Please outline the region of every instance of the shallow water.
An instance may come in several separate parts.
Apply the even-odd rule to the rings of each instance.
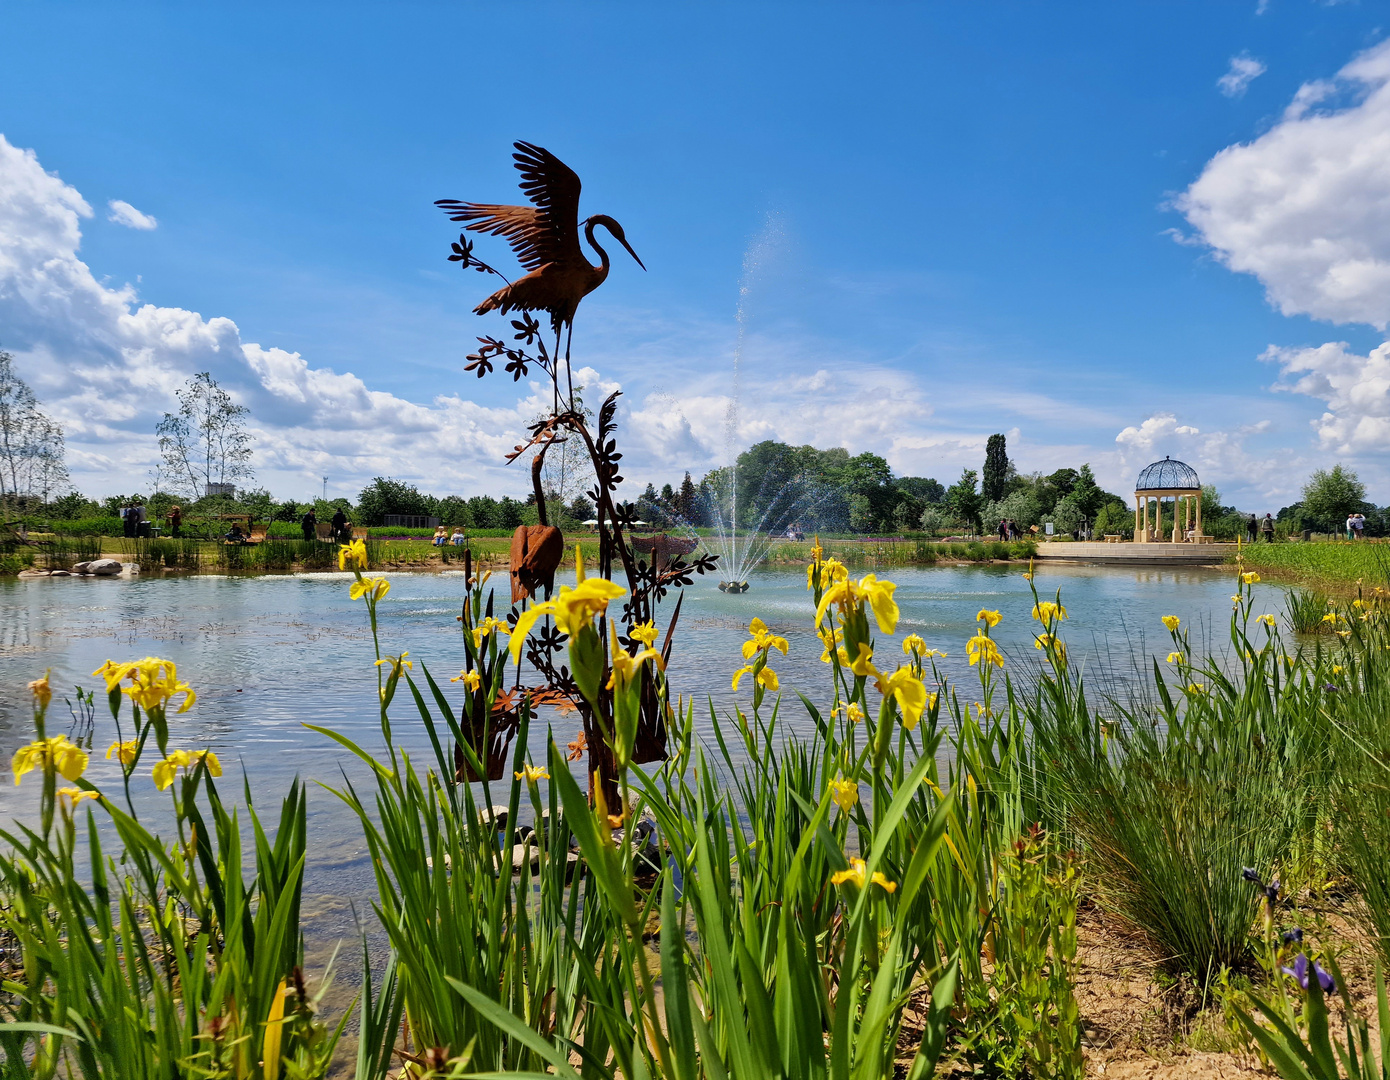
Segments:
[[[55,698],[50,711],[50,733],[63,730],[67,712],[61,698],[74,685],[101,687],[90,673],[107,660],[156,655],[174,660],[199,697],[190,712],[171,719],[171,746],[214,748],[228,772],[221,785],[229,795],[237,788],[238,762],[246,768],[258,806],[269,817],[294,776],[330,784],[363,774],[346,752],[302,724],[329,726],[372,750],[380,744],[372,645],[363,603],[349,601],[347,573],[249,577],[143,577],[132,580],[36,579],[0,582],[0,753],[6,759],[32,736],[26,682],[51,667]],[[1224,640],[1233,584],[1230,571],[1049,565],[1036,578],[1044,599],[1060,588],[1071,617],[1063,630],[1073,658],[1092,674],[1123,682],[1134,676],[1134,658],[1169,651],[1160,616],[1173,613],[1194,624],[1193,643]],[[738,649],[755,614],[791,643],[789,657],[773,654],[784,692],[799,689],[822,701],[829,686],[802,569],[755,571],[749,593],[728,596],[703,579],[686,591],[670,675],[674,693],[712,695],[717,707],[732,705],[729,677],[743,662]],[[912,632],[949,655],[940,668],[951,680],[970,679],[964,648],[980,608],[999,609],[1004,619],[994,632],[1015,672],[1037,664],[1031,594],[1018,566],[940,566],[888,571],[903,615],[894,642],[879,642],[880,655],[897,655],[897,641]],[[320,942],[354,935],[351,904],[367,919],[374,883],[357,821],[331,793],[309,785],[310,860],[306,880],[306,918]],[[382,648],[428,666],[451,700],[462,696],[447,680],[463,662],[458,615],[463,593],[462,573],[387,573],[393,589],[381,604]],[[423,763],[434,760],[409,695],[402,689],[391,708],[396,739]],[[99,786],[119,786],[119,771],[100,757],[116,733],[99,693],[95,747],[88,777]],[[32,779],[22,787],[0,782],[0,821],[31,815],[39,791]],[[134,784],[141,813],[160,814],[169,801],[148,782]],[[1257,585],[1256,611],[1283,611],[1282,590]],[[793,726],[807,726],[801,702],[787,692],[785,719]],[[567,742],[578,728],[574,718],[554,717],[556,741]],[[531,754],[544,760],[544,723],[534,725]]]

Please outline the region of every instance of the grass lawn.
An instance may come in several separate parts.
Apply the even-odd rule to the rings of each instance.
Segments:
[[[1242,546],[1243,559],[1247,566],[1275,576],[1324,585],[1331,588],[1346,588],[1360,581],[1368,588],[1390,584],[1390,544],[1374,541],[1255,544]]]

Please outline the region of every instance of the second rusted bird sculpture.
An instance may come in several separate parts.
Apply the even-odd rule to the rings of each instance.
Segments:
[[[481,204],[441,198],[435,204],[470,231],[505,237],[527,274],[493,293],[473,310],[481,315],[498,309],[503,315],[512,310],[548,312],[556,339],[555,354],[558,358],[561,333],[567,330],[572,339],[573,320],[580,301],[604,282],[610,271],[610,255],[595,241],[594,228],[604,226],[645,271],[645,266],[628,243],[621,225],[608,215],[593,215],[582,222],[585,239],[601,258],[598,266],[591,265],[580,244],[580,221],[578,217],[581,182],[576,173],[545,148],[516,141],[515,166],[522,174],[521,188],[534,206]],[[569,342],[567,338],[564,360],[569,367]]]

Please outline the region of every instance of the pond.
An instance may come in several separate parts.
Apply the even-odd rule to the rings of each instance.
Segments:
[[[0,582],[0,752],[6,760],[32,736],[26,682],[51,667],[55,697],[50,712],[51,732],[63,731],[72,685],[101,686],[90,674],[107,659],[170,658],[199,695],[193,710],[171,719],[171,747],[214,748],[227,771],[221,787],[233,794],[244,766],[258,805],[269,815],[295,775],[330,785],[362,774],[346,752],[302,724],[329,726],[372,750],[380,744],[371,638],[363,604],[348,599],[349,574],[146,577],[131,580],[37,579]],[[1173,613],[1192,623],[1194,649],[1224,642],[1233,584],[1231,570],[1046,566],[1036,578],[1045,599],[1059,588],[1071,617],[1063,629],[1073,660],[1118,685],[1135,676],[1134,658],[1167,653],[1169,641],[1159,617]],[[800,689],[823,701],[829,686],[802,568],[755,571],[748,594],[722,595],[708,579],[687,589],[670,676],[674,693],[697,695],[697,729],[707,693],[721,709],[733,705],[730,681],[753,615],[790,641],[790,657],[773,656],[785,692]],[[994,632],[1015,673],[1036,668],[1030,591],[1018,565],[987,565],[890,570],[902,616],[895,641],[880,643],[880,655],[900,656],[898,640],[912,632],[949,655],[940,668],[952,680],[972,679],[963,649],[980,608],[999,609],[1004,619]],[[309,789],[310,860],[304,892],[316,933],[332,939],[354,935],[352,903],[366,920],[374,884],[357,822],[333,795],[312,783]],[[463,662],[458,615],[464,588],[461,572],[388,574],[393,589],[380,606],[383,649],[426,664],[453,700],[462,696],[447,680]],[[433,759],[409,695],[402,690],[391,709],[395,736],[422,764]],[[95,747],[88,776],[98,786],[119,785],[119,771],[101,757],[115,732],[99,693]],[[38,797],[38,784],[0,784],[0,821],[31,816]],[[169,799],[147,782],[134,784],[143,813],[159,813]],[[1262,584],[1256,588],[1256,611],[1283,612],[1283,590]],[[784,717],[794,726],[807,726],[801,702],[788,692]],[[579,726],[572,717],[553,717],[557,742],[569,741]],[[544,724],[536,724],[531,743],[533,757],[544,760]]]

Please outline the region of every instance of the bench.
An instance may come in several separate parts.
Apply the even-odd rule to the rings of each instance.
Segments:
[[[1121,534],[1104,534],[1104,542],[1109,543],[1119,543],[1123,542],[1123,538]]]

